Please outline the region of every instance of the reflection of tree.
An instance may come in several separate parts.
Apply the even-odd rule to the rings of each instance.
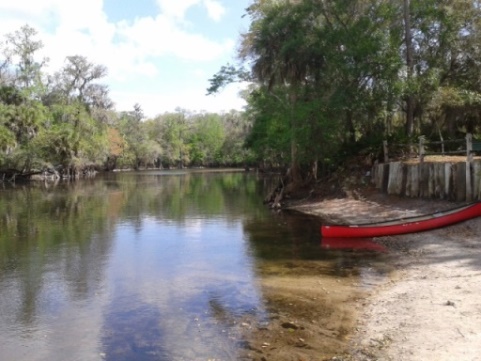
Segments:
[[[51,188],[38,184],[8,188],[6,184],[0,194],[0,284],[14,280],[15,287],[20,294],[18,303],[8,305],[28,323],[33,320],[37,311],[39,296],[46,292],[49,298],[48,289],[53,281],[62,284],[59,288],[67,290],[68,294],[60,297],[70,297],[75,300],[86,299],[99,287],[106,258],[110,251],[111,227],[122,218],[142,226],[143,219],[150,217],[160,220],[187,222],[194,215],[207,217],[217,215],[234,219],[248,212],[259,212],[259,197],[262,187],[254,176],[242,172],[222,173],[196,173],[184,172],[174,175],[168,172],[156,174],[145,172],[140,174],[108,174],[105,178],[74,183],[61,183]],[[0,294],[6,291],[1,287]]]
[[[225,325],[232,325],[235,319],[232,316],[229,311],[221,302],[219,298],[213,297],[209,300],[209,308],[211,312],[211,313],[216,320]]]
[[[252,219],[244,223],[244,228],[251,242],[256,258],[267,260],[288,260],[297,259],[302,260],[315,259],[321,257],[320,250],[320,234],[319,229],[321,221],[317,218],[298,213],[288,213],[286,212],[275,215],[272,220],[278,226],[273,229],[272,224],[262,219]]]
[[[74,300],[85,299],[98,289],[102,276],[105,259],[110,251],[110,232],[105,221],[108,210],[107,193],[102,183],[74,183],[60,186],[50,190],[42,186],[31,186],[17,187],[3,191],[0,195],[0,277],[0,286],[7,283],[18,291],[19,296],[17,300],[6,301],[9,309],[15,310],[23,322],[28,323],[32,322],[36,315],[40,300],[45,301],[63,296]],[[0,287],[0,295],[5,301],[10,297],[1,295],[6,292],[6,287]],[[59,290],[67,290],[67,295],[58,295]]]
[[[254,258],[259,261],[259,265],[264,266],[263,271],[269,273],[278,272],[282,269],[290,269],[291,273],[300,274],[322,274],[340,277],[350,275],[357,272],[358,266],[382,255],[362,252],[351,252],[344,250],[331,250],[322,248],[320,231],[321,219],[317,217],[307,215],[293,211],[286,211],[276,215],[273,221],[278,225],[273,231],[272,225],[261,219],[250,219],[244,223],[244,230],[249,239]]]
[[[124,216],[132,221],[142,219],[148,216],[161,220],[170,220],[178,222],[185,222],[193,216],[204,216],[221,215],[228,218],[239,217],[249,211],[256,212],[259,208],[259,195],[262,190],[258,180],[253,176],[242,172],[222,173],[209,173],[179,172],[173,171],[171,172],[145,172],[133,177],[126,174],[116,175],[121,188],[125,195]]]
[[[263,179],[243,172],[221,173],[176,171],[172,172],[111,173],[93,180],[59,184],[51,188],[39,184],[0,190],[0,309],[13,316],[4,319],[2,314],[1,322],[22,323],[20,329],[50,326],[57,331],[56,322],[64,322],[67,313],[79,310],[80,317],[72,323],[81,325],[86,322],[83,312],[92,310],[92,339],[97,340],[96,330],[102,333],[101,343],[107,359],[157,359],[164,353],[181,357],[187,354],[181,347],[195,339],[189,353],[229,355],[236,347],[223,331],[232,320],[247,315],[257,317],[260,311],[255,309],[259,302],[256,291],[251,288],[251,270],[244,242],[233,244],[223,253],[230,239],[222,234],[230,235],[231,227],[240,235],[239,221],[247,217],[265,216],[266,210],[261,206]],[[174,296],[164,289],[157,290],[168,299],[164,304],[154,297],[143,298],[142,285],[130,281],[125,289],[120,286],[131,270],[143,281],[152,276],[155,292],[159,286],[158,271],[168,269],[175,274],[170,259],[176,260],[177,276],[187,279],[198,276],[187,268],[199,261],[199,270],[205,265],[216,277],[200,278],[197,291],[188,295],[188,300],[184,301],[185,294]],[[192,241],[182,249],[175,247],[176,238],[164,240],[148,232],[167,228],[184,229],[194,217],[203,220],[196,223],[202,227],[202,242],[195,242],[200,254],[194,255],[183,250],[192,251]],[[153,257],[144,263],[146,252],[150,255],[171,255],[169,260]],[[138,258],[130,260],[131,253],[121,253],[126,250],[139,250]],[[133,237],[141,242],[133,242],[132,231],[139,230],[142,237]],[[152,228],[146,223],[169,222]],[[112,243],[114,229],[116,233],[115,253]],[[199,332],[197,317],[201,319],[202,332]],[[210,223],[210,219],[221,220],[222,224]],[[104,324],[96,329],[99,318]],[[124,300],[134,298],[135,304]],[[218,345],[217,340],[223,340],[224,345]],[[113,266],[118,261],[118,269]]]

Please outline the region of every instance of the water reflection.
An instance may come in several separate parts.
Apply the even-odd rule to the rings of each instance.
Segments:
[[[159,360],[163,361],[220,359],[236,361],[243,336],[242,321],[246,317],[262,321],[267,317],[259,278],[268,273],[272,264],[293,269],[297,260],[317,262],[309,271],[316,275],[343,276],[346,269],[364,261],[353,255],[327,251],[320,246],[319,219],[295,213],[274,213],[262,206],[262,199],[272,180],[241,172],[224,173],[151,171],[151,172],[109,174],[94,180],[60,184],[52,189],[41,184],[0,189],[0,360]]]
[[[321,241],[321,247],[328,250],[341,250],[364,251],[369,251],[385,253],[387,252],[387,248],[380,244],[375,242],[372,238],[330,238],[324,237]]]
[[[165,360],[188,360],[216,358],[225,359],[227,355],[235,352],[235,344],[229,341],[225,323],[220,320],[212,305],[217,304],[217,310],[222,308],[225,314],[241,314],[245,312],[260,312],[260,301],[251,267],[248,244],[242,241],[242,230],[240,226],[215,221],[211,219],[204,221],[197,219],[188,228],[179,224],[153,220],[145,220],[140,230],[134,225],[123,224],[118,230],[116,247],[113,251],[107,279],[112,286],[112,303],[108,307],[110,311],[104,322],[104,328],[109,337],[104,344],[104,354],[113,355],[111,360],[129,360],[133,359],[158,360],[160,354],[170,355]],[[151,312],[156,324],[149,324],[150,332],[143,338],[145,331],[144,317],[137,317],[136,313],[154,308],[156,312]],[[133,318],[138,319],[134,324],[126,321],[128,328],[118,328],[119,320]],[[138,333],[140,337],[127,338]],[[138,355],[139,351],[143,354],[142,359]],[[141,305],[139,311],[135,305]]]
[[[263,317],[263,308],[252,267],[250,244],[245,239],[242,223],[246,217],[256,217],[265,214],[258,197],[262,196],[263,180],[239,172],[226,174],[194,173],[145,172],[108,175],[103,179],[74,183],[64,183],[53,189],[39,185],[0,189],[0,316],[0,359],[57,360],[73,359],[90,360],[189,360],[215,358],[235,359],[236,341],[231,328],[235,318],[247,314]]]

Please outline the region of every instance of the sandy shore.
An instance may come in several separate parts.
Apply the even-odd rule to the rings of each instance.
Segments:
[[[422,233],[392,237],[383,237],[374,240],[389,248],[389,261],[393,266],[392,276],[375,287],[359,302],[356,332],[351,337],[350,355],[332,359],[341,360],[407,360],[468,361],[481,360],[481,217],[445,228]],[[388,197],[374,192],[355,199],[335,199],[295,206],[302,212],[318,215],[333,221],[341,220],[353,223],[361,221],[427,213],[452,207],[457,204],[441,201],[429,201]]]

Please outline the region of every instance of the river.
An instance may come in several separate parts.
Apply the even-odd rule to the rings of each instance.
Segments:
[[[267,264],[283,264],[297,260],[329,260],[332,267],[324,272],[330,277],[345,277],[346,269],[352,270],[351,264],[358,264],[360,258],[344,251],[321,248],[319,232],[320,220],[306,215],[271,211],[262,204],[262,199],[276,180],[240,171],[211,172],[199,170],[123,172],[100,175],[93,179],[56,184],[0,185],[0,360],[58,361],[72,360],[151,361],[236,360],[243,346],[243,339],[237,327],[244,317],[268,324],[269,314],[260,280],[263,273],[258,270]],[[357,266],[356,276],[362,272],[362,267]]]

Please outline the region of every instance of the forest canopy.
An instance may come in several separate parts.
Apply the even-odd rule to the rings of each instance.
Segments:
[[[254,123],[246,141],[253,153],[288,163],[292,181],[299,183],[342,164],[346,156],[363,153],[377,157],[383,139],[390,139],[402,143],[416,143],[420,134],[429,139],[453,139],[469,132],[479,136],[481,121],[481,2],[472,0],[257,0],[245,11],[251,20],[250,28],[241,36],[236,65],[228,64],[212,77],[208,92],[215,93],[231,81],[251,81],[253,85],[249,93],[246,114]]]

